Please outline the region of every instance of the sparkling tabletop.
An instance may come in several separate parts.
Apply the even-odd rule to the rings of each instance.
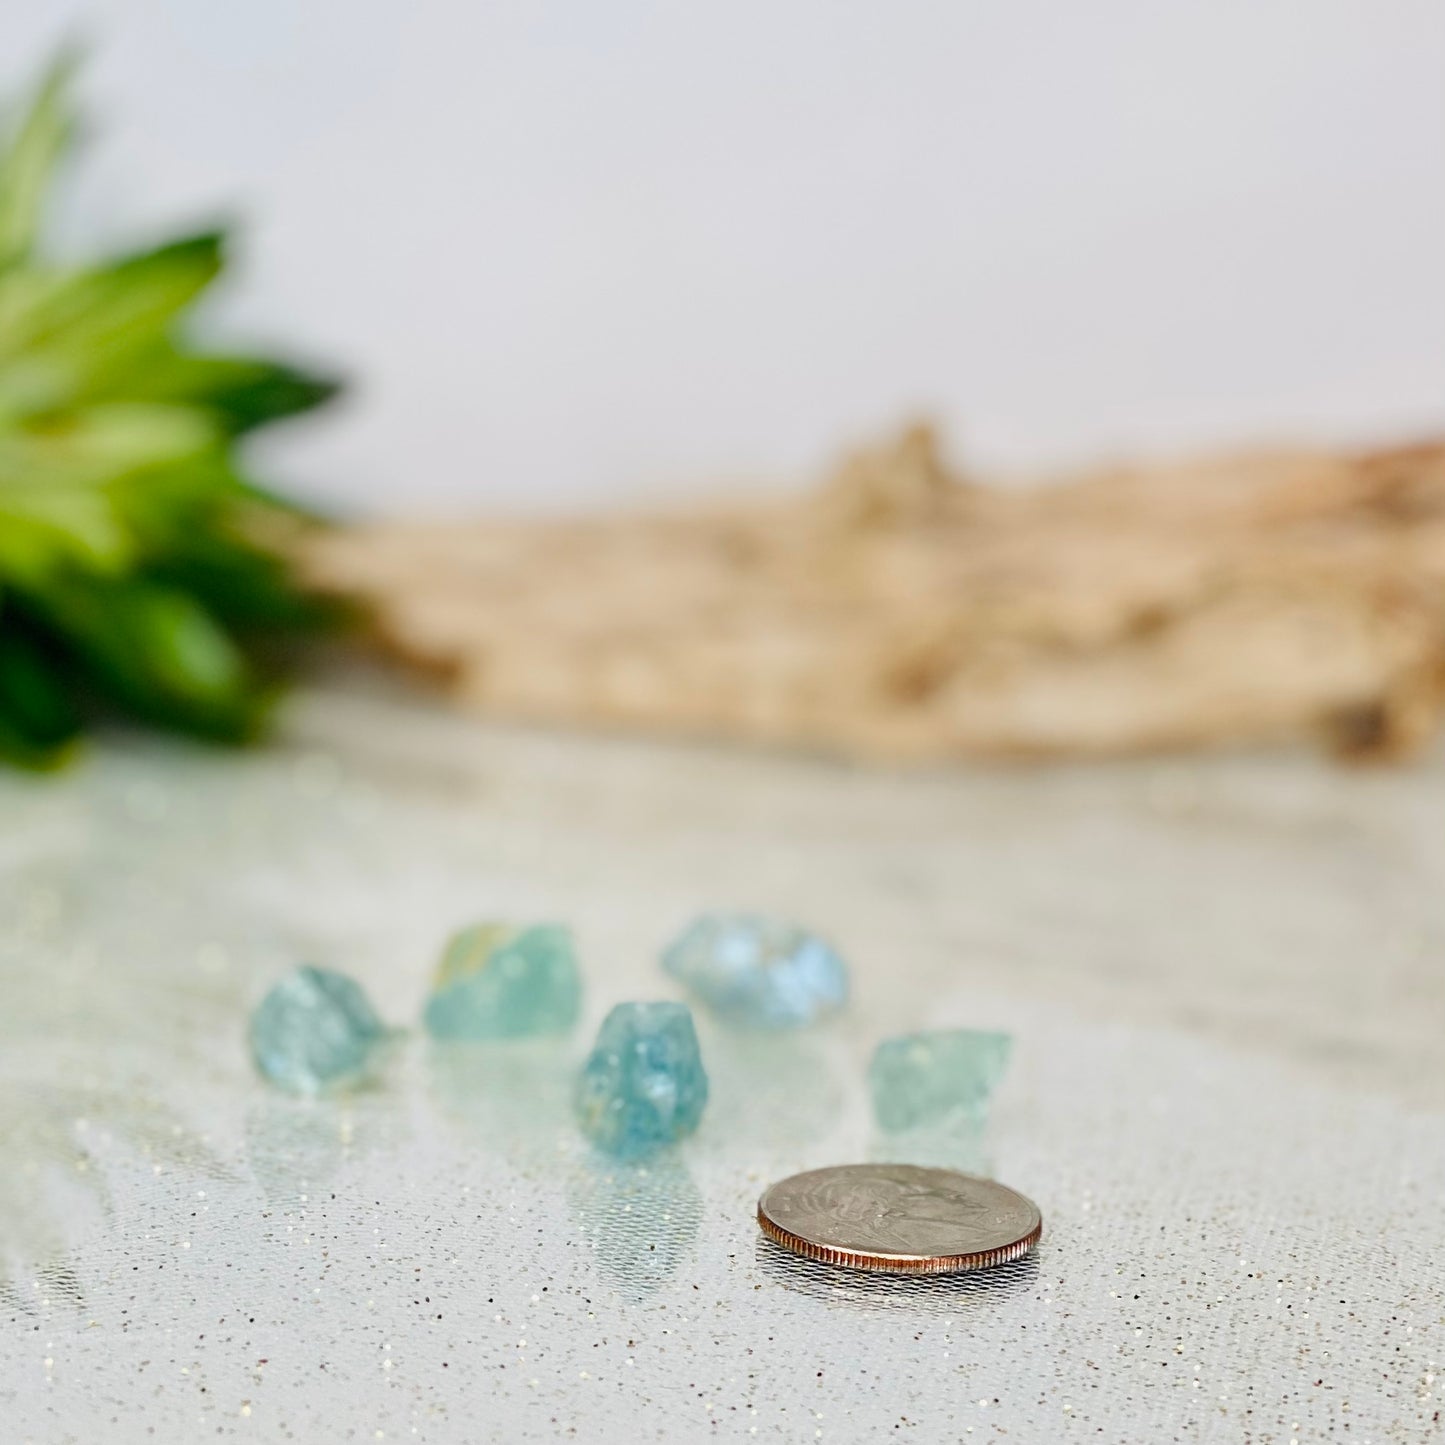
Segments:
[[[296,698],[274,747],[242,756],[119,736],[56,779],[0,775],[0,981],[0,1394],[7,1440],[801,1440],[1422,1441],[1439,1439],[1445,1357],[1445,831],[1445,765],[1351,774],[1302,757],[1019,771],[886,774],[810,760],[484,728],[371,686],[344,685]],[[714,1093],[698,1134],[645,1167],[607,1164],[580,1141],[567,1112],[571,1076],[611,1003],[679,995],[657,952],[693,914],[716,907],[767,910],[817,926],[853,962],[855,1001],[840,1019],[795,1035],[755,1037],[697,1020]],[[765,1184],[805,1167],[887,1157],[993,1173],[1039,1202],[1045,1238],[1032,1259],[958,1279],[898,1280],[851,1274],[791,1258],[758,1234],[752,1213]],[[433,1045],[416,1028],[434,959],[453,928],[483,919],[568,921],[576,931],[587,988],[582,1026],[558,1043]],[[274,978],[302,959],[354,973],[402,1036],[376,1086],[343,1100],[294,1101],[256,1080],[244,1050],[245,1013]],[[870,1122],[865,1067],[880,1037],[939,1025],[1008,1029],[1016,1050],[984,1134],[882,1138]]]

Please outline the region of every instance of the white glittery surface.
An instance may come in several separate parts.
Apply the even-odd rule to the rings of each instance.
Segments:
[[[1445,770],[1341,775],[1303,759],[895,778],[804,761],[480,730],[422,707],[338,690],[300,699],[277,748],[243,757],[120,738],[60,779],[0,778],[0,1437],[41,1442],[248,1440],[788,1440],[1429,1441],[1445,1437],[1445,984]],[[714,1098],[699,1134],[649,1169],[606,1167],[587,1154],[567,1121],[568,1077],[603,1011],[621,998],[676,996],[655,952],[692,912],[707,905],[771,908],[826,931],[854,963],[858,998],[846,1020],[808,1035],[750,1042],[700,1022]],[[589,988],[585,1026],[564,1045],[435,1050],[413,1033],[399,1040],[382,1086],[344,1102],[296,1103],[254,1081],[243,1050],[244,1013],[274,974],[303,958],[355,972],[391,1022],[413,1025],[439,943],[454,925],[489,917],[565,919],[576,927]],[[804,1167],[888,1154],[988,1168],[1041,1204],[1046,1239],[1033,1260],[962,1280],[894,1281],[794,1261],[757,1237],[752,1207],[766,1182]],[[880,1034],[948,1023],[1012,1029],[1018,1051],[985,1140],[881,1142],[869,1125],[863,1069]]]

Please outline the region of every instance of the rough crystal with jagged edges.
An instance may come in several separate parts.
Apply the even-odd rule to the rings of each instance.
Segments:
[[[364,1079],[374,1064],[377,1049],[388,1033],[360,986],[345,974],[304,964],[275,985],[254,1010],[249,1023],[249,1045],[258,1070],[276,1085],[293,1093],[311,1094]]]
[[[739,1027],[775,1029],[802,1027],[841,1009],[848,997],[848,970],[842,958],[828,942],[794,923],[768,916],[742,913],[711,913],[700,916],[662,952],[663,967],[723,1021]]]
[[[565,1033],[574,1025],[580,1011],[581,981],[571,935],[565,927],[545,924],[518,929],[490,923],[466,929],[453,936],[443,956],[423,1018],[429,1032],[438,1039],[492,1040]]]
[[[875,1115],[880,1126],[890,1132],[949,1122],[979,1122],[986,1116],[990,1096],[1007,1068],[1012,1042],[1007,1033],[963,1029],[917,1033],[890,1039],[878,1045],[870,1065],[869,1080]]]
[[[687,1136],[697,1128],[707,1102],[709,1088],[691,1013],[686,1005],[674,1002],[620,1003],[605,1018],[592,1051],[578,1077],[574,1099],[576,1117],[583,1133],[602,1150],[621,1158],[641,1157]]]

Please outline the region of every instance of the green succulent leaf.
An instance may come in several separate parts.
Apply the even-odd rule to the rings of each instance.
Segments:
[[[0,286],[0,411],[23,415],[132,394],[137,378],[145,375],[147,354],[165,341],[180,315],[221,272],[223,236],[218,232],[209,232],[140,253],[102,268],[43,278],[40,284],[25,285],[23,274]]]
[[[144,371],[131,386],[130,396],[144,395],[157,402],[181,403],[213,412],[218,425],[234,436],[276,420],[299,414],[331,399],[340,389],[338,381],[313,375],[286,364],[239,357],[182,353],[166,344],[146,359]]]
[[[276,689],[269,667],[277,637],[326,624],[338,614],[298,589],[287,562],[261,539],[282,523],[294,527],[300,513],[247,476],[235,442],[245,432],[317,406],[337,392],[336,383],[277,360],[196,350],[187,333],[188,311],[225,267],[225,234],[210,230],[91,266],[57,265],[39,253],[46,185],[75,128],[70,89],[75,59],[65,55],[49,69],[24,116],[0,145],[0,757],[33,767],[61,761],[98,711],[118,710],[153,723],[228,741],[249,739],[262,724]]]
[[[141,579],[95,580],[81,583],[71,580],[37,600],[44,621],[63,632],[98,686],[111,700],[146,720],[225,740],[242,741],[254,734],[264,712],[264,696],[255,690],[249,668],[237,645],[198,601],[182,591]]]
[[[81,730],[83,720],[67,689],[63,660],[47,652],[43,638],[17,618],[0,618],[0,756],[36,769],[50,767],[64,760]]]
[[[0,267],[9,267],[26,258],[36,239],[48,183],[54,169],[72,137],[75,123],[67,94],[79,59],[76,51],[66,50],[54,61],[42,79],[27,113],[0,156]]]

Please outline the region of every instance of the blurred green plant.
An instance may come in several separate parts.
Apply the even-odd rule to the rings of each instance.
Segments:
[[[242,741],[256,734],[276,690],[277,639],[314,628],[333,614],[301,590],[275,544],[283,533],[304,523],[299,511],[247,481],[236,443],[252,429],[318,405],[334,393],[335,384],[273,361],[197,351],[186,341],[180,323],[224,266],[224,234],[210,231],[102,263],[78,266],[49,261],[39,252],[39,229],[50,179],[74,137],[73,56],[54,63],[14,126],[0,138],[0,758],[39,768],[61,762],[93,718],[115,710],[152,723],[220,740]]]

